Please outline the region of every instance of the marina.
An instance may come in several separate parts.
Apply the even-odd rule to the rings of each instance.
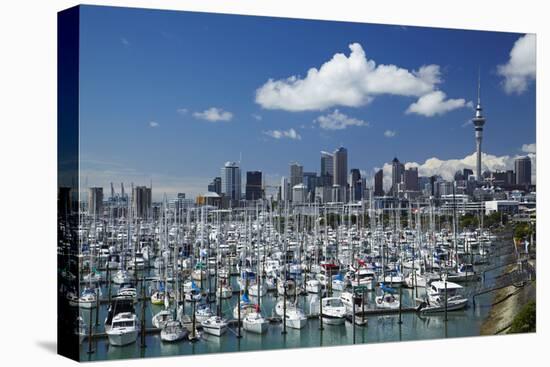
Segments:
[[[491,307],[493,289],[504,276],[505,267],[514,267],[515,280],[531,281],[535,272],[519,271],[518,256],[508,228],[500,228],[495,232],[481,228],[471,231],[452,231],[453,217],[445,217],[429,206],[382,210],[342,205],[338,207],[314,205],[278,208],[262,205],[234,210],[221,210],[206,206],[183,209],[178,213],[164,200],[157,220],[146,222],[131,216],[115,218],[98,218],[85,215],[80,231],[85,234],[78,257],[80,288],[66,292],[68,298],[81,293],[72,306],[78,310],[81,360],[94,360],[154,356],[353,344],[479,335],[479,330]],[[108,320],[121,311],[134,328],[123,341],[115,341],[110,335]],[[181,326],[181,335],[170,342],[161,337],[167,327]],[[459,278],[460,268],[472,273]],[[219,298],[221,289],[229,289],[225,297]],[[292,321],[294,317],[302,317],[301,322]],[[438,285],[438,294],[430,285]],[[355,314],[350,302],[355,302]],[[60,248],[60,257],[66,249]]]

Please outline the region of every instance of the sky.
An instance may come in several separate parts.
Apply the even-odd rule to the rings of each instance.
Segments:
[[[475,139],[471,120],[477,100],[478,76],[481,82],[481,100],[486,121],[483,141],[484,169],[512,169],[514,157],[527,154],[536,161],[535,91],[536,87],[535,36],[514,33],[456,30],[386,25],[106,7],[82,6],[81,11],[80,36],[80,124],[81,182],[87,186],[103,186],[108,193],[110,182],[153,186],[154,199],[184,191],[190,197],[207,191],[207,185],[227,161],[240,161],[244,184],[247,170],[262,170],[267,185],[278,185],[282,176],[289,176],[289,162],[300,162],[306,171],[320,171],[320,151],[333,151],[342,145],[348,149],[348,168],[358,168],[369,181],[377,169],[384,168],[386,185],[390,179],[389,162],[395,157],[409,166],[418,166],[420,175],[439,174],[448,179],[457,169],[474,165]]]

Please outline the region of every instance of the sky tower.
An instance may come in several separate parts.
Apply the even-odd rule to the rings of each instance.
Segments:
[[[485,123],[485,119],[482,114],[482,110],[480,96],[480,78],[478,75],[478,99],[476,109],[475,116],[472,120],[475,128],[476,146],[477,157],[476,162],[476,178],[478,182],[481,181],[482,155],[481,147],[482,145],[483,128]]]

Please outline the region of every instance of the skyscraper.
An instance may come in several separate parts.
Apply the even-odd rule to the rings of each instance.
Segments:
[[[308,194],[312,196],[310,197],[313,198],[315,194],[315,189],[318,185],[319,178],[318,177],[316,173],[317,172],[304,172],[303,175],[303,182],[307,189]]]
[[[334,159],[332,154],[321,150],[321,161],[320,178],[322,186],[327,186],[331,187],[333,183],[333,159]]]
[[[480,81],[478,77],[478,99],[477,103],[475,116],[472,120],[475,129],[476,147],[476,152],[477,156],[476,163],[476,177],[477,181],[482,181],[481,171],[482,167],[482,146],[483,128],[485,123],[485,119],[482,115],[482,109],[480,99]]]
[[[410,167],[404,171],[403,178],[404,176],[403,182],[404,180],[405,190],[408,191],[419,191],[418,178],[418,168],[416,167]]]
[[[246,175],[246,188],[245,192],[246,200],[257,200],[262,198],[262,172],[258,171],[248,171]]]
[[[281,199],[284,203],[284,201],[289,201],[290,199],[289,187],[288,180],[287,178],[283,176],[281,179],[281,188],[280,186],[281,194]]]
[[[297,185],[303,183],[303,166],[295,162],[294,162],[290,164],[290,198],[291,202],[293,199],[292,194],[293,196],[293,192],[292,188]]]
[[[374,177],[374,196],[384,196],[383,183],[383,170],[381,169],[377,171]]]
[[[362,199],[362,195],[361,176],[359,169],[350,169],[349,181],[350,193],[350,201],[357,201]]]
[[[298,184],[303,183],[303,166],[295,162],[294,162],[290,164],[290,183],[291,187],[293,187]]]
[[[137,186],[132,188],[132,206],[134,214],[137,218],[146,219],[151,218],[152,214],[152,189],[148,187],[144,186]]]
[[[343,147],[338,148],[333,154],[333,183],[342,187],[347,187],[347,171],[348,173],[347,164],[347,150]]]
[[[212,182],[208,185],[208,191],[217,193],[219,196],[221,193],[222,186],[221,181],[221,177],[215,177]]]
[[[102,214],[103,210],[103,187],[92,187],[87,191],[89,192],[88,201],[88,214],[91,216],[98,217]]]
[[[531,159],[527,156],[526,156],[515,159],[515,169],[516,185],[531,185]]]
[[[234,162],[226,162],[224,166],[221,170],[221,174],[222,192],[227,198],[233,201],[239,201],[241,198],[241,172],[238,163]]]
[[[404,165],[395,157],[392,162],[392,191],[395,195],[398,191],[398,184],[402,182],[403,179]]]

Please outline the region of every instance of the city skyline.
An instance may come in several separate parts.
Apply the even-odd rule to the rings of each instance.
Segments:
[[[208,185],[227,161],[240,161],[241,172],[260,171],[268,185],[279,185],[282,176],[288,176],[289,162],[298,161],[306,172],[320,172],[320,151],[332,152],[342,145],[348,150],[348,170],[358,168],[370,187],[376,170],[383,167],[385,188],[391,176],[391,160],[397,156],[406,166],[419,165],[419,176],[435,173],[450,175],[462,167],[475,168],[475,144],[472,120],[477,93],[478,69],[481,76],[484,116],[487,120],[483,139],[484,165],[491,170],[513,168],[515,157],[529,154],[535,176],[535,77],[530,64],[534,64],[534,36],[519,34],[254,17],[109,8],[101,10],[83,7],[85,14],[81,27],[82,52],[81,71],[81,133],[87,137],[82,143],[81,180],[92,186],[108,187],[111,181],[148,185],[152,181],[154,198],[183,191],[192,197],[207,191]],[[330,84],[335,67],[343,70],[351,77],[344,83]],[[334,95],[314,95],[312,85],[329,87]],[[316,39],[316,31],[331,35],[324,40]],[[230,39],[227,45],[221,43],[221,36]],[[271,31],[275,24],[280,31]]]

